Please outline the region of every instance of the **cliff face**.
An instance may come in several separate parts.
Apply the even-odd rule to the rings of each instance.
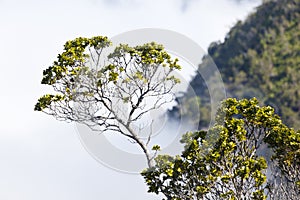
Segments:
[[[228,97],[246,98],[257,97],[262,104],[273,106],[277,112],[288,125],[296,128],[300,128],[300,0],[275,0],[267,1],[257,8],[255,13],[249,15],[247,19],[243,22],[239,21],[230,31],[227,35],[223,43],[215,42],[210,45],[208,52],[220,71],[225,85]],[[173,114],[179,110],[184,110],[179,114],[183,117],[189,117],[195,115],[191,102],[197,101],[200,106],[200,112],[201,118],[200,122],[196,121],[190,122],[199,124],[199,128],[207,127],[210,120],[210,97],[207,89],[206,84],[213,84],[214,81],[204,82],[201,76],[197,74],[191,82],[191,88],[186,92],[185,96],[177,99],[180,103],[177,108],[173,110]],[[202,63],[198,68],[209,67],[212,63],[208,57],[204,57]],[[190,95],[193,89],[198,97],[196,98]]]

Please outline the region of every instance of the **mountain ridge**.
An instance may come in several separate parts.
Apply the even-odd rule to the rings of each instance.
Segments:
[[[257,97],[261,104],[273,106],[286,124],[295,128],[300,128],[300,25],[300,0],[275,0],[271,1],[266,1],[256,8],[256,11],[248,16],[245,21],[238,21],[225,37],[224,42],[212,42],[208,49],[208,55],[203,58],[203,62],[199,66],[199,68],[208,67],[213,64],[211,60],[212,59],[220,71],[227,93],[227,97],[246,98]],[[198,102],[201,117],[200,122],[191,120],[190,123],[196,124],[201,128],[208,127],[210,120],[210,96],[207,88],[207,84],[214,84],[212,76],[211,81],[205,82],[199,73],[194,77],[190,83],[191,86],[184,96],[177,98],[178,103],[178,107],[171,111],[171,115],[175,116],[179,115],[184,118],[192,118],[196,114],[191,102]],[[197,94],[197,99],[191,95],[193,91]],[[177,113],[181,110],[180,114]]]

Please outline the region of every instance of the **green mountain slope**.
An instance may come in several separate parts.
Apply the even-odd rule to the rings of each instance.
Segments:
[[[256,96],[263,104],[270,105],[274,107],[285,123],[296,128],[300,128],[300,0],[279,0],[265,2],[252,14],[243,22],[239,21],[230,31],[226,37],[223,43],[216,42],[210,45],[208,52],[220,71],[225,85],[228,97],[247,98]],[[173,115],[176,111],[181,110],[181,116],[185,117],[195,115],[191,102],[198,101],[200,105],[200,109],[201,119],[198,126],[203,127],[207,127],[210,120],[210,99],[206,84],[214,84],[213,81],[205,83],[199,74],[191,82],[192,88],[188,90],[184,97],[178,98],[179,106],[181,109],[177,108],[173,110]],[[212,64],[208,57],[204,57],[203,62],[198,68],[205,67]],[[190,97],[193,89],[199,97],[197,99]],[[198,123],[195,121],[191,123]]]

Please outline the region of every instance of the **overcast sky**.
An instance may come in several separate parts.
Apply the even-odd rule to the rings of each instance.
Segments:
[[[90,200],[109,199],[113,200],[126,199],[136,200],[159,199],[155,196],[147,194],[145,185],[141,176],[120,173],[103,166],[91,157],[82,146],[75,130],[74,125],[56,121],[54,118],[33,111],[33,107],[38,97],[51,89],[40,84],[43,70],[51,64],[61,50],[65,41],[80,36],[88,37],[98,35],[104,35],[111,37],[132,30],[142,28],[159,28],[168,29],[183,34],[196,42],[205,50],[212,41],[221,40],[238,19],[243,19],[259,4],[259,0],[246,0],[241,3],[237,3],[233,0],[102,0],[54,0],[50,1],[34,0],[0,0],[0,63],[1,69],[0,78],[1,92],[0,105],[1,109],[0,144],[0,199],[7,200],[64,200],[68,199],[77,200]]]

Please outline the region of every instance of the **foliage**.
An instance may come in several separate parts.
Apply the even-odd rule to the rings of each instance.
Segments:
[[[296,128],[300,128],[300,94],[299,90],[300,84],[300,74],[298,73],[300,69],[300,2],[299,0],[275,0],[271,1],[267,1],[257,8],[256,12],[252,14],[243,22],[239,21],[230,31],[227,35],[223,43],[215,42],[210,45],[208,52],[212,59],[218,67],[221,73],[227,92],[227,96],[239,98],[250,98],[254,96],[258,98],[262,104],[274,106],[284,122],[290,126]],[[186,95],[180,98],[181,106],[186,107],[178,110],[183,110],[182,116],[188,115],[190,112],[188,106],[189,98],[192,98],[193,91],[201,98],[200,107],[209,107],[211,103],[209,93],[205,84],[213,84],[213,81],[205,83],[200,74],[191,81],[192,92],[187,90]],[[212,65],[210,58],[206,56],[198,68],[205,68]],[[207,127],[211,117],[207,115],[207,119],[202,119],[199,123],[200,128]],[[200,116],[204,116],[203,111]]]
[[[184,135],[181,142],[186,146],[181,155],[173,157],[165,155],[158,156],[156,159],[156,165],[142,172],[146,182],[149,187],[149,192],[162,193],[169,199],[175,200],[192,199],[263,199],[269,197],[272,199],[279,199],[275,193],[281,188],[285,190],[280,199],[295,199],[299,198],[300,192],[300,187],[296,185],[300,180],[299,172],[300,152],[300,133],[289,128],[281,122],[279,116],[274,113],[274,109],[269,106],[260,107],[256,98],[248,100],[246,99],[238,100],[230,98],[223,102],[217,113],[215,126],[206,131],[198,131]],[[267,179],[267,171],[269,170],[267,162],[278,169],[281,173],[279,177],[275,177],[271,175]],[[287,188],[285,184],[278,184],[278,178],[291,180],[293,182]],[[266,150],[267,144],[274,152],[271,161],[266,154]],[[292,167],[293,171],[289,171]]]
[[[107,37],[99,36],[90,38],[79,38],[66,42],[63,53],[59,54],[57,59],[50,67],[43,71],[43,75],[42,84],[51,85],[57,94],[47,94],[41,97],[36,104],[34,109],[56,117],[60,120],[76,122],[85,124],[96,131],[105,132],[117,132],[127,137],[138,145],[146,155],[149,167],[153,158],[147,147],[151,138],[152,131],[148,132],[148,141],[144,141],[139,135],[144,127],[140,127],[136,130],[137,123],[143,116],[146,113],[159,108],[163,105],[173,100],[175,95],[172,92],[173,87],[181,81],[173,75],[174,70],[179,70],[178,59],[173,60],[169,54],[164,50],[163,46],[154,42],[132,47],[126,44],[121,44],[114,49],[110,54],[106,55],[105,52],[111,44]],[[157,145],[152,151],[158,150]]]

